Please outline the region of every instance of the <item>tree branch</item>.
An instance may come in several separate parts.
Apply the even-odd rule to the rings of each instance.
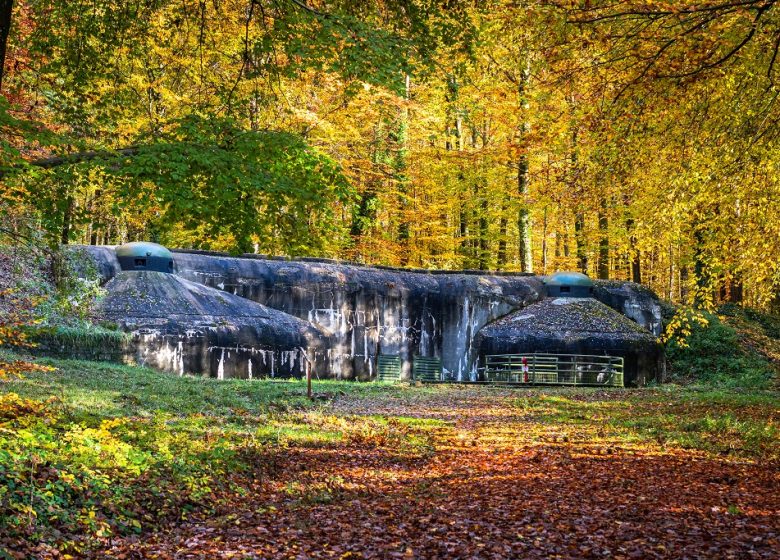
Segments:
[[[29,161],[22,165],[14,166],[9,169],[4,170],[0,169],[0,180],[14,171],[19,170],[26,166],[32,166],[47,169],[57,167],[63,165],[82,162],[107,157],[114,157],[118,155],[131,156],[137,155],[140,149],[140,146],[130,146],[114,150],[106,150],[77,152],[60,156],[53,156]]]

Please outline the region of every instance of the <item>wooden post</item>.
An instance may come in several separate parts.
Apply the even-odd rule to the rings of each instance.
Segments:
[[[311,363],[307,361],[306,366],[307,393],[307,397],[312,400],[312,390],[311,367]]]

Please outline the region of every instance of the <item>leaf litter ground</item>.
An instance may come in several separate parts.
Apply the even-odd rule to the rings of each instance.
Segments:
[[[380,433],[355,433],[337,445],[286,448],[275,457],[275,468],[238,494],[221,498],[214,514],[194,517],[143,536],[107,541],[97,557],[134,558],[777,558],[780,550],[780,470],[773,447],[757,459],[727,443],[708,451],[686,449],[645,426],[613,422],[608,419],[622,409],[628,418],[643,401],[627,391],[568,393],[453,388],[437,392],[391,398],[346,396],[335,399],[330,412],[343,420],[368,415],[399,426],[405,438],[389,440]],[[684,423],[687,406],[675,401],[670,413]],[[650,404],[663,410],[655,418],[664,419],[664,399]]]

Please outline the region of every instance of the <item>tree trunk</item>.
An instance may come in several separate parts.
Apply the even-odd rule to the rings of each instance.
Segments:
[[[668,270],[669,279],[668,277],[668,288],[667,292],[669,301],[674,301],[674,287],[675,271],[674,248],[670,242],[668,250],[669,267]]]
[[[610,266],[609,259],[610,254],[609,235],[609,221],[607,215],[608,204],[606,199],[602,198],[598,216],[599,234],[600,234],[599,243],[598,276],[599,279],[609,279]]]
[[[587,250],[585,242],[585,219],[584,210],[582,209],[581,190],[578,179],[579,171],[578,167],[579,163],[578,154],[578,130],[575,125],[572,131],[571,138],[570,169],[568,185],[571,192],[577,194],[577,207],[575,215],[574,228],[576,248],[577,269],[584,274],[588,274],[588,259]]]
[[[507,240],[506,238],[508,225],[508,221],[506,217],[506,205],[504,202],[501,209],[501,215],[499,223],[499,238],[497,254],[497,267],[499,270],[504,268],[507,263]]]
[[[584,274],[588,274],[588,259],[587,250],[585,244],[584,232],[585,222],[584,212],[578,211],[575,217],[575,237],[576,247],[577,266],[578,270]]]
[[[397,144],[397,150],[394,165],[394,173],[398,186],[401,215],[401,220],[398,227],[398,237],[401,247],[400,263],[405,266],[409,260],[410,227],[409,218],[409,198],[410,200],[407,158],[408,152],[408,125],[409,115],[408,106],[404,105],[400,115],[396,138]],[[407,73],[405,80],[405,101],[409,101],[410,93],[410,77]]]
[[[729,299],[729,303],[742,304],[744,299],[744,290],[743,283],[740,278],[732,278],[730,281]]]
[[[62,229],[61,227],[60,241],[61,245],[67,245],[69,241],[71,226],[71,220],[73,211],[74,201],[73,196],[68,195],[66,199],[66,205],[63,214]]]
[[[625,219],[626,230],[629,234],[630,252],[629,259],[630,257],[630,280],[636,283],[641,283],[641,252],[636,248],[637,239],[633,232],[635,222],[633,218],[629,213]],[[623,203],[627,211],[630,207],[629,195],[624,195]]]
[[[654,248],[650,253],[646,268],[647,273],[645,275],[649,286],[655,286],[658,278],[657,268],[658,256],[657,249]]]
[[[487,193],[483,193],[483,199],[481,203],[481,210],[479,220],[479,243],[478,268],[481,270],[487,270],[489,266],[488,233],[488,214],[489,210],[488,203],[486,196]]]
[[[465,243],[465,239],[468,235],[468,216],[467,212],[462,208],[459,217],[459,237],[462,239],[461,243]]]
[[[689,270],[687,266],[681,266],[679,273],[679,295],[681,303],[687,303],[688,298],[689,294]]]
[[[6,56],[8,39],[12,22],[13,0],[0,0],[0,91],[2,88],[2,84],[5,71],[5,60]]]
[[[720,287],[720,301],[724,303],[729,303],[740,304],[743,300],[743,284],[739,278],[723,278]]]
[[[518,215],[519,255],[522,272],[533,273],[532,246],[530,212],[528,199],[529,189],[529,164],[527,147],[523,145],[530,126],[527,121],[527,116],[529,105],[527,97],[527,90],[530,77],[530,69],[528,60],[526,60],[520,74],[518,82],[518,91],[520,110],[520,123],[518,127],[519,144],[523,146],[518,160],[518,191],[521,201],[521,205]]]
[[[548,261],[548,242],[547,238],[548,232],[548,208],[549,207],[545,206],[543,216],[542,255],[542,273],[547,275]]]
[[[445,98],[446,104],[446,128],[445,133],[447,150],[461,152],[464,147],[461,110],[458,105],[459,85],[456,75],[447,75],[447,90]],[[472,255],[469,225],[471,220],[471,209],[467,206],[469,195],[465,192],[465,177],[462,160],[458,159],[459,171],[457,177],[457,181],[460,186],[458,197],[459,206],[458,225],[456,236],[456,246],[455,251],[462,257],[461,266],[468,262]]]
[[[694,224],[694,241],[695,245],[694,252],[694,274],[697,288],[694,302],[694,306],[701,306],[704,302],[704,296],[712,287],[712,283],[709,270],[704,260],[704,248],[703,250],[704,238],[698,224]]]
[[[633,255],[631,265],[632,281],[638,284],[642,282],[641,265],[641,256],[640,251],[636,250]],[[635,238],[632,237],[632,243],[635,242]]]

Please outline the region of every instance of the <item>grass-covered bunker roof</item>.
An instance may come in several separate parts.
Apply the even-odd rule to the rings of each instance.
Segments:
[[[593,298],[570,298],[562,297],[545,299],[508,315],[479,331],[477,343],[480,355],[538,353],[554,353],[619,356],[624,358],[627,383],[659,377],[663,370],[663,351],[655,336],[635,322]]]

